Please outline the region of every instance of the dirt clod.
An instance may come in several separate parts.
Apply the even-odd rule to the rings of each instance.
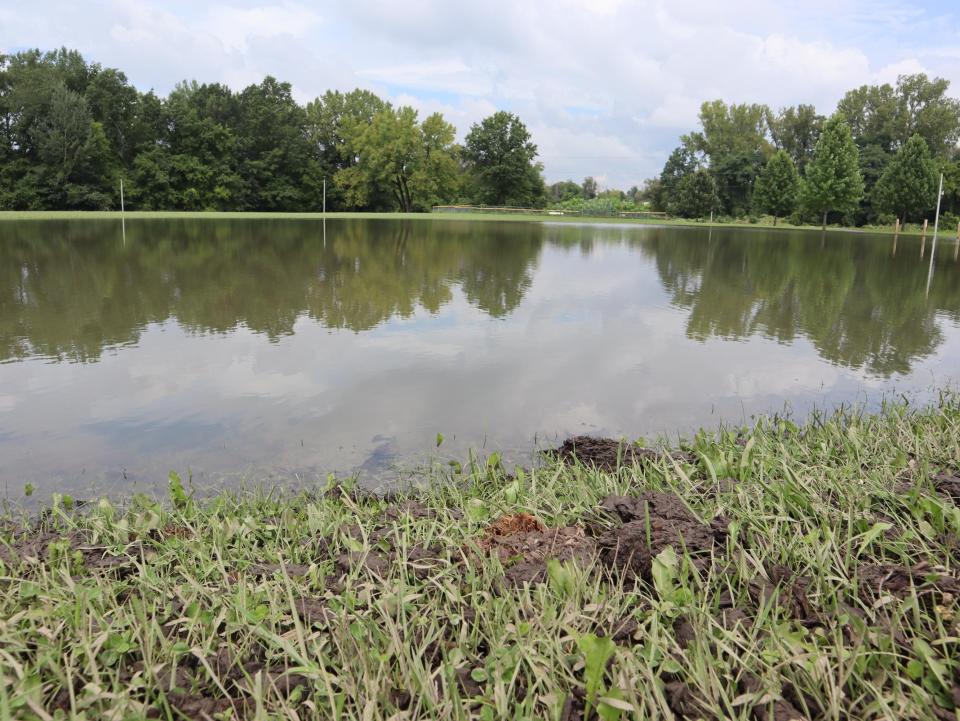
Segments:
[[[919,596],[926,596],[948,594],[955,596],[960,592],[960,583],[956,578],[933,571],[928,565],[922,563],[913,567],[891,564],[868,564],[857,569],[856,577],[860,588],[860,596],[866,600],[887,594],[900,598],[904,598],[911,594],[911,589],[915,587]]]
[[[250,565],[246,570],[250,574],[256,577],[268,577],[278,573],[286,572],[287,576],[298,577],[306,576],[309,571],[309,566],[300,564],[259,563],[255,563]]]
[[[232,709],[234,716],[239,719],[245,718],[247,709],[244,702],[223,698],[216,698],[199,694],[179,693],[169,693],[167,698],[171,706],[179,713],[180,717],[200,721],[211,721],[215,718],[222,718],[221,714]]]
[[[554,457],[567,463],[579,462],[586,466],[593,466],[602,471],[612,472],[622,467],[645,461],[658,461],[662,455],[653,449],[642,448],[629,443],[607,438],[598,438],[587,436],[577,436],[564,441],[560,447],[551,452]]]
[[[708,560],[707,556],[715,544],[722,539],[726,531],[726,523],[720,520],[714,525],[707,525],[699,521],[678,497],[671,493],[645,492],[635,496],[610,495],[601,500],[600,509],[622,521],[623,525],[603,532],[597,540],[603,563],[627,578],[641,578],[649,580],[653,558],[668,546],[673,546],[677,552],[685,551],[693,557],[695,562]]]
[[[520,586],[526,583],[541,583],[547,580],[547,560],[574,561],[584,567],[591,565],[596,554],[594,540],[586,536],[582,528],[575,526],[548,528],[531,516],[521,514],[517,516],[506,517],[493,523],[478,543],[483,550],[497,555],[506,566],[505,581],[508,586]]]
[[[412,696],[408,691],[397,688],[392,688],[389,694],[390,703],[398,709],[402,711],[408,710],[412,701]]]
[[[468,665],[459,667],[455,671],[456,680],[462,695],[471,698],[483,695],[483,688],[472,676],[472,668]]]
[[[492,523],[486,530],[484,536],[479,543],[482,548],[489,548],[492,543],[491,539],[498,537],[507,537],[518,533],[535,532],[543,532],[546,528],[541,522],[531,515],[526,513],[520,513],[513,515],[503,516]]]
[[[336,622],[338,618],[337,614],[328,607],[324,601],[318,599],[302,597],[294,600],[294,604],[295,610],[302,621],[308,624],[328,625]]]
[[[691,688],[684,682],[675,680],[665,684],[664,691],[668,705],[677,719],[689,720],[700,719],[713,719],[714,717],[704,711],[703,704],[699,701]]]
[[[375,575],[383,577],[388,575],[392,565],[389,558],[383,553],[376,551],[365,552],[361,551],[355,551],[342,554],[336,557],[335,564],[338,571],[344,575],[349,574],[354,567],[361,567]]]
[[[616,643],[622,645],[632,645],[638,642],[634,637],[640,627],[636,620],[630,617],[626,617],[614,623],[609,637]]]
[[[804,623],[813,624],[818,622],[818,618],[807,595],[807,591],[810,582],[806,577],[795,574],[792,570],[785,566],[777,564],[769,564],[765,570],[769,580],[758,577],[749,583],[748,591],[754,604],[758,606],[764,605],[771,599],[776,598],[780,606],[786,609],[789,614]]]
[[[933,478],[934,488],[938,494],[956,503],[960,502],[960,476],[954,473],[944,472],[936,474]]]
[[[751,717],[756,721],[807,721],[806,717],[788,701],[782,697],[754,705],[751,711]],[[764,691],[760,679],[749,673],[741,682],[741,686],[745,692],[753,694],[760,694]]]

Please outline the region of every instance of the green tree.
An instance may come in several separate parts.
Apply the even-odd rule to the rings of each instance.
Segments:
[[[323,174],[332,179],[337,172],[356,163],[357,159],[348,146],[347,138],[356,136],[361,130],[358,126],[368,126],[377,114],[390,105],[369,90],[356,89],[347,93],[328,91],[322,96],[308,103],[305,109],[306,117],[306,135],[319,153],[319,160]],[[339,188],[333,183],[328,184],[327,203],[331,209],[342,210],[351,208],[346,203]]]
[[[925,74],[898,76],[896,91],[898,104],[897,123],[897,139],[901,147],[914,135],[918,135],[925,140],[933,156],[946,156],[954,151],[960,138],[960,100],[946,96],[950,86],[950,81],[940,78],[929,79]]]
[[[472,126],[465,140],[463,155],[474,183],[476,200],[489,205],[536,206],[543,202],[545,193],[541,165],[536,161],[537,147],[531,139],[530,133],[519,117],[505,111],[499,111]]]
[[[931,155],[926,141],[920,135],[913,135],[887,165],[876,185],[874,192],[878,206],[886,212],[899,213],[904,223],[912,216],[921,216],[933,208],[936,202],[937,182],[937,166]]]
[[[677,185],[675,198],[670,207],[672,213],[681,217],[692,218],[703,218],[708,216],[718,208],[720,203],[716,181],[707,169],[700,168],[682,178]]]
[[[591,176],[589,176],[584,179],[582,186],[582,194],[584,199],[591,200],[597,197],[598,193],[598,185],[596,180]]]
[[[799,176],[793,160],[786,150],[779,150],[772,156],[757,179],[754,194],[754,201],[761,212],[768,213],[774,216],[774,226],[778,217],[789,215],[796,206],[799,183]]]
[[[412,172],[413,194],[412,198],[414,209],[428,211],[435,205],[449,203],[455,200],[459,193],[461,183],[459,157],[461,150],[455,143],[456,128],[444,119],[441,113],[433,113],[424,120],[420,127],[420,140],[422,152]]]
[[[730,215],[744,215],[752,205],[751,198],[755,180],[772,150],[766,136],[770,110],[766,105],[754,104],[727,104],[721,100],[703,103],[700,112],[701,129],[682,138],[684,144],[705,156],[709,167],[718,182],[718,190],[723,210]]]
[[[583,192],[581,186],[572,180],[567,180],[554,183],[548,188],[548,197],[553,202],[560,203],[581,197]]]
[[[347,138],[347,147],[355,159],[354,163],[337,172],[335,179],[347,203],[355,207],[378,207],[385,197],[390,198],[391,207],[404,212],[429,209],[432,205],[450,201],[456,192],[458,166],[455,159],[454,128],[439,114],[430,115],[421,125],[417,123],[417,112],[409,106],[396,109],[386,107],[375,115],[369,125],[354,124],[350,127],[356,135]]]
[[[822,228],[826,228],[827,216],[830,211],[849,212],[855,210],[864,192],[863,180],[859,168],[859,154],[848,125],[842,113],[836,113],[828,119],[817,143],[813,157],[807,166],[805,176],[801,185],[801,202],[807,209],[822,216]]]
[[[768,125],[774,147],[787,152],[797,167],[798,172],[802,173],[807,163],[812,156],[825,119],[822,115],[817,114],[814,106],[802,104],[795,107],[783,108],[776,115],[768,114]]]
[[[693,150],[688,144],[683,144],[671,152],[662,170],[658,181],[649,183],[647,191],[654,210],[671,212],[671,204],[675,201],[679,183],[683,178],[697,170],[697,161]]]

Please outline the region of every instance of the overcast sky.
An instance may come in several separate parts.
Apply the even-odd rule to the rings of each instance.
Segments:
[[[432,0],[223,0],[214,3],[201,0],[0,0],[0,51],[65,46],[78,49],[89,59],[124,70],[135,86],[165,94],[178,80],[220,81],[238,89],[271,74],[292,83],[296,97],[304,103],[329,88],[367,87],[397,103],[412,104],[424,113],[439,110],[457,126],[461,139],[471,124],[499,108],[517,112],[532,130],[549,181],[595,175],[603,185],[625,188],[657,173],[680,135],[694,127],[700,102],[720,97],[729,102],[763,102],[775,107],[806,102],[828,114],[845,90],[864,83],[895,80],[898,74],[922,71],[952,80],[954,96],[960,96],[960,2],[956,0],[640,0],[491,0],[468,2]]]

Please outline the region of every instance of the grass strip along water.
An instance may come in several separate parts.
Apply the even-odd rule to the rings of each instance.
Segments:
[[[300,220],[304,221],[337,220],[471,221],[561,223],[588,225],[678,226],[683,227],[821,231],[820,225],[793,225],[783,220],[774,226],[771,217],[764,217],[755,222],[745,219],[708,221],[704,219],[615,217],[609,216],[553,216],[543,213],[532,214],[481,212],[410,212],[328,212],[184,211],[129,211],[122,215],[127,220]],[[121,213],[117,211],[0,211],[0,222],[95,220],[121,220]],[[830,225],[826,231],[875,234],[891,236],[895,235],[893,226],[880,225],[857,227]],[[896,235],[933,237],[932,226],[925,231],[921,225],[911,224],[900,228]],[[960,239],[960,230],[942,227],[939,234],[940,240]]]
[[[534,469],[504,469],[497,456],[435,473],[416,491],[380,497],[336,483],[294,496],[248,492],[195,501],[173,475],[168,503],[135,497],[121,507],[104,501],[80,508],[59,497],[38,517],[5,520],[0,548],[0,718],[21,718],[565,719],[955,719],[960,696],[958,541],[960,537],[960,398],[945,392],[937,404],[923,409],[890,403],[874,416],[843,411],[798,425],[778,418],[761,419],[753,428],[702,432],[675,450],[583,438],[569,440]]]

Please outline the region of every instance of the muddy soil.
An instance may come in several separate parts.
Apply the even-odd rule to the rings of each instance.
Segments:
[[[576,526],[549,528],[527,513],[501,517],[489,527],[477,544],[486,552],[497,555],[506,568],[505,579],[506,586],[521,586],[525,583],[541,583],[547,581],[547,561],[554,559],[559,561],[572,562],[583,568],[591,567],[597,554],[594,540],[586,535],[582,527]]]
[[[653,449],[640,447],[630,443],[607,438],[597,438],[589,436],[577,436],[564,441],[559,448],[548,453],[554,457],[568,463],[578,462],[586,466],[593,466],[602,471],[613,472],[620,468],[648,462],[657,462],[663,459],[667,454]],[[693,463],[697,460],[693,455],[682,451],[673,451],[669,455],[679,461]]]
[[[960,476],[954,473],[942,472],[935,475],[933,479],[934,487],[938,494],[956,504],[960,501]]]
[[[946,598],[953,601],[960,592],[960,581],[954,577],[934,570],[927,564],[922,563],[911,567],[892,564],[868,564],[860,566],[855,573],[860,595],[863,600],[869,602],[885,595],[891,595],[902,599],[910,595],[915,587],[919,597],[939,603]]]
[[[667,493],[645,492],[636,496],[609,495],[601,501],[601,508],[622,521],[624,525],[605,531],[597,540],[601,561],[624,578],[649,580],[653,559],[668,546],[673,546],[678,553],[685,551],[695,558],[707,559],[716,544],[722,539],[725,529],[721,526],[713,527],[698,520],[677,496]]]

